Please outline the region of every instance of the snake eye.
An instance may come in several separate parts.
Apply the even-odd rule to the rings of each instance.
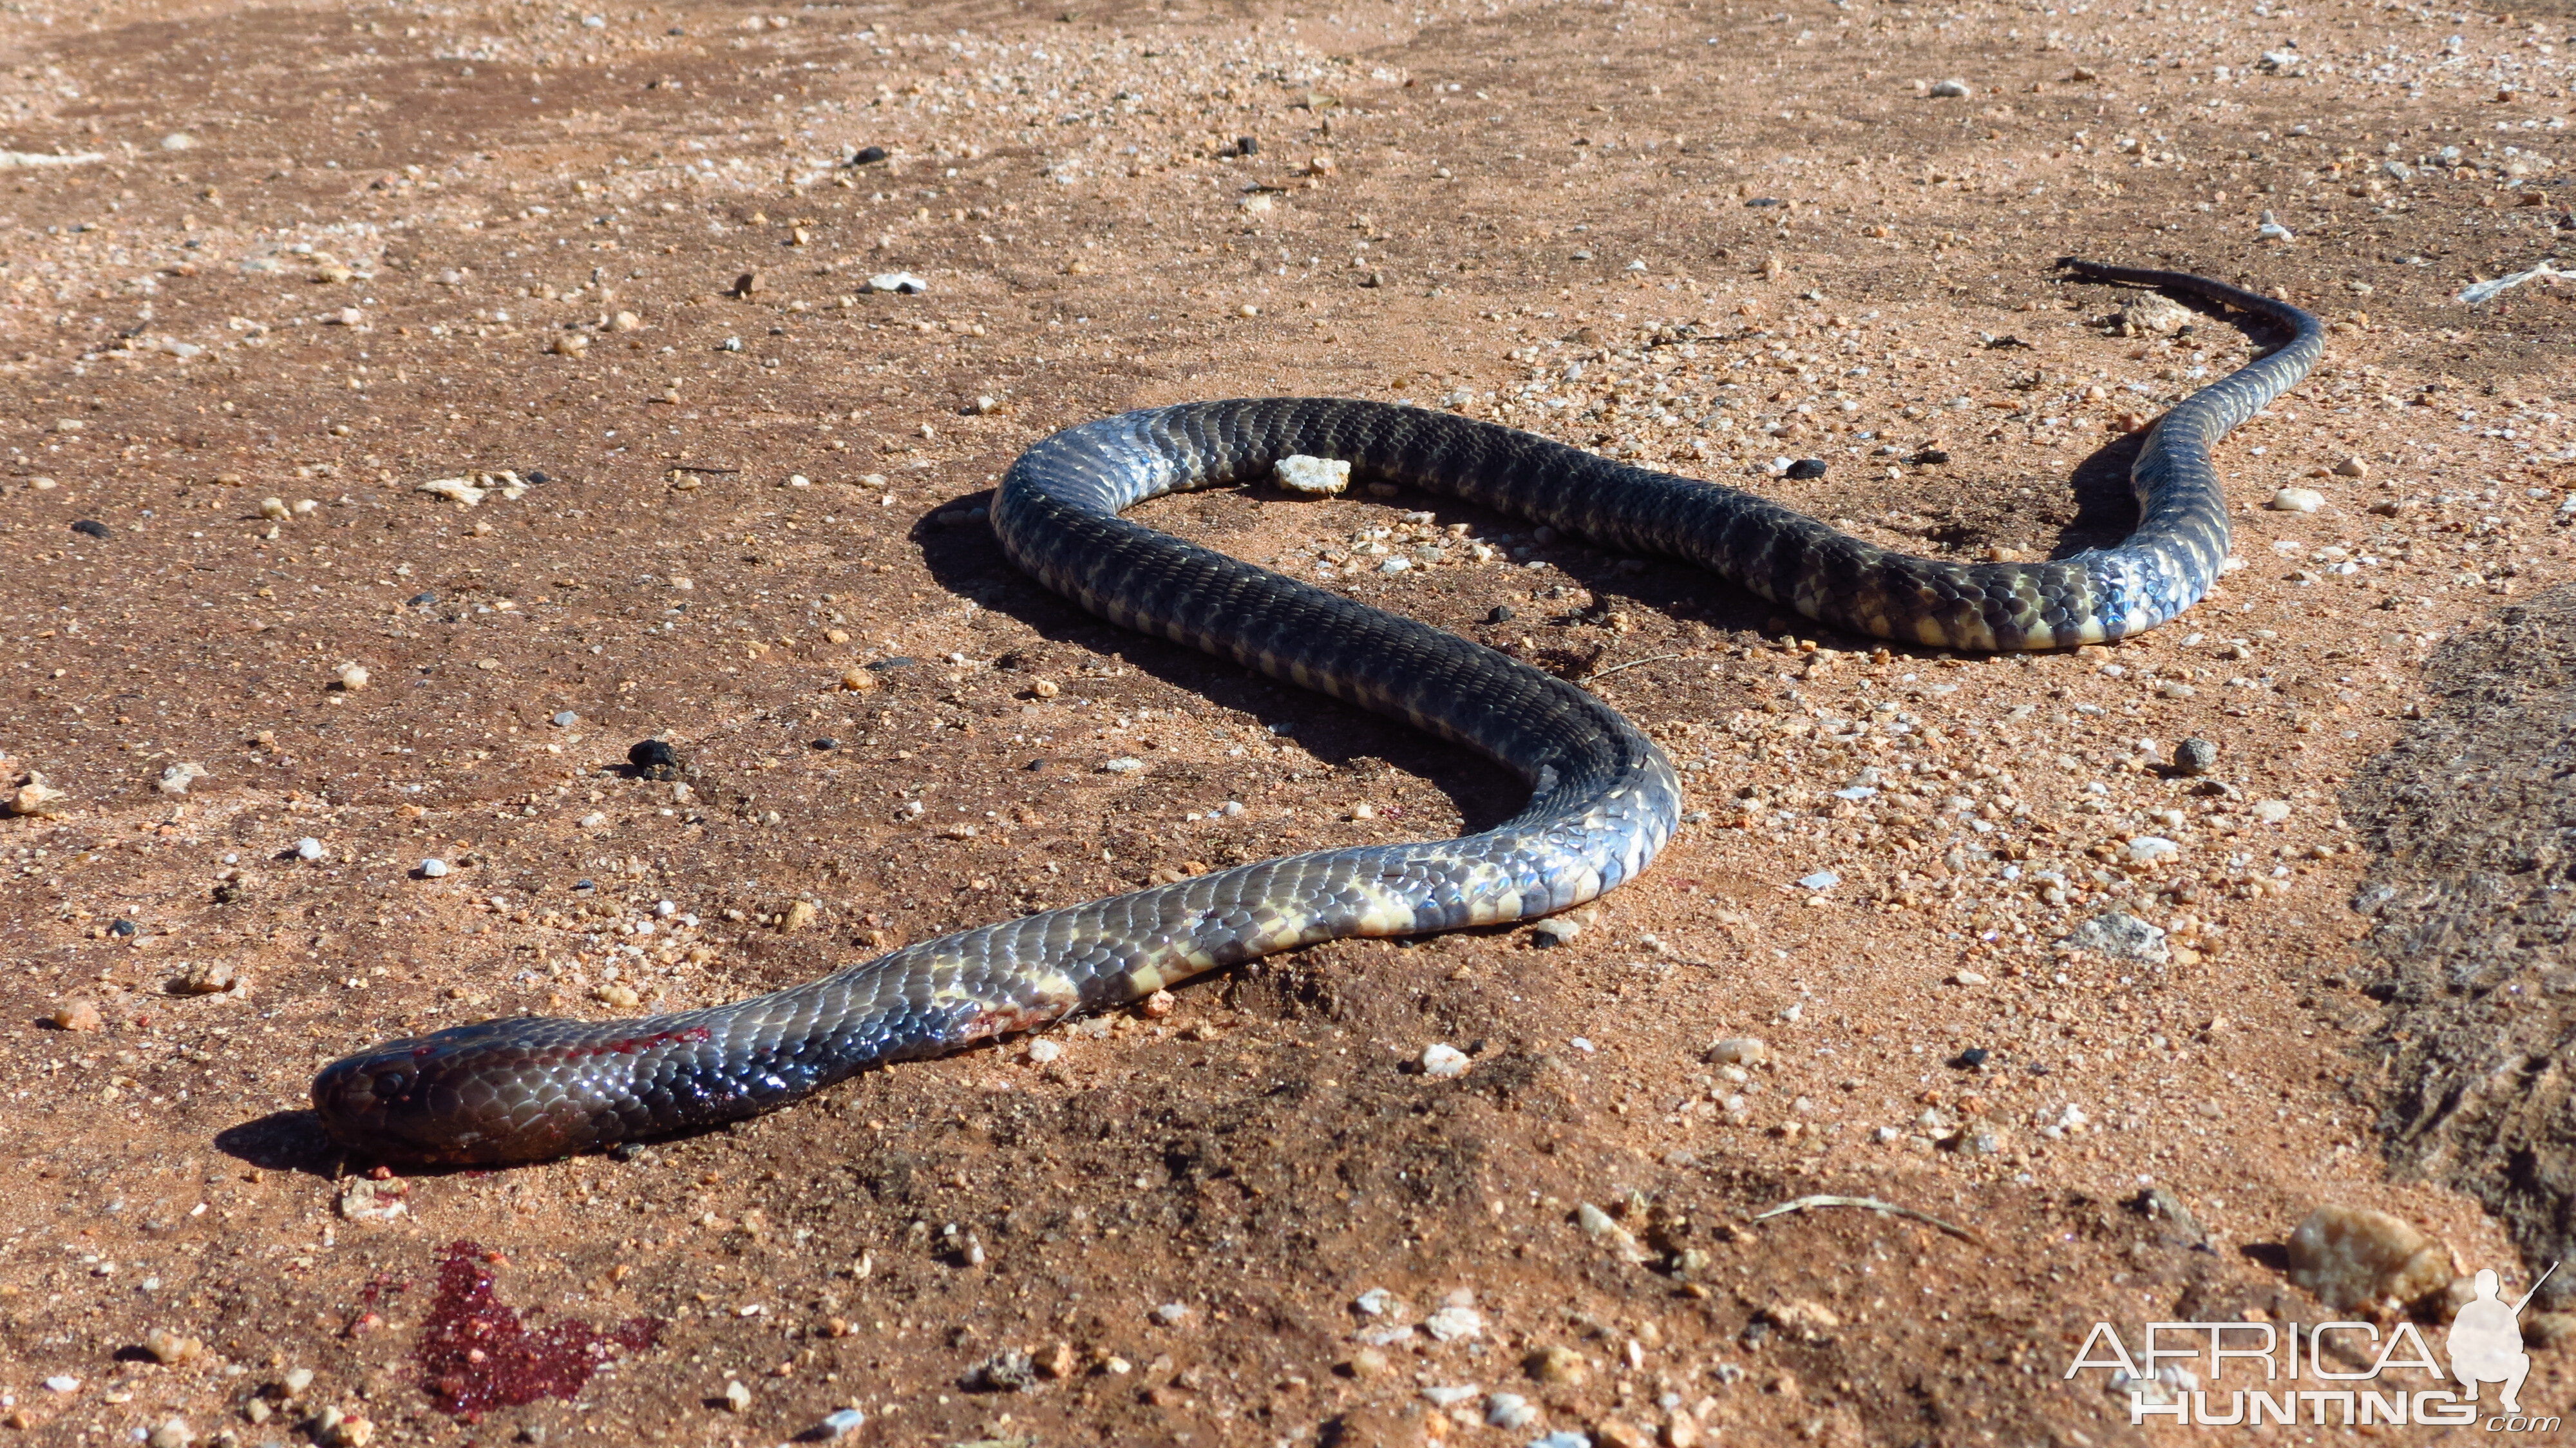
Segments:
[[[408,1094],[414,1083],[414,1076],[406,1070],[395,1069],[385,1072],[377,1077],[374,1084],[374,1093],[380,1101],[398,1099]]]

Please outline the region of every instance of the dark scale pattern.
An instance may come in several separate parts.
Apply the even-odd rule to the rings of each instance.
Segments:
[[[2123,545],[2046,563],[1960,566],[1886,552],[1749,493],[1609,461],[1542,438],[1440,412],[1334,399],[1249,399],[1127,413],[1055,433],[1018,458],[994,498],[993,525],[1014,562],[1094,613],[1409,723],[1516,770],[1534,790],[1527,808],[1494,830],[1451,841],[1335,850],[1277,859],[928,941],[765,997],[639,1021],[502,1020],[390,1043],[332,1064],[314,1082],[314,1102],[335,1136],[380,1156],[480,1162],[532,1160],[772,1110],[857,1071],[1128,1001],[1190,975],[1327,939],[1420,933],[1550,914],[1595,897],[1639,873],[1671,835],[1680,799],[1669,761],[1627,720],[1582,690],[1464,640],[1124,521],[1120,511],[1150,497],[1259,478],[1289,454],[1347,459],[1358,476],[1392,479],[1587,536],[1610,548],[1687,560],[1807,617],[1877,637],[1971,650],[2063,647],[2131,634],[2176,616],[2206,591],[2229,547],[2224,499],[2208,447],[2304,375],[2323,348],[2317,321],[2297,308],[2228,285],[2179,274],[2069,263],[2083,278],[2187,290],[2287,326],[2291,342],[2186,400],[2157,423],[2132,469],[2142,522]]]

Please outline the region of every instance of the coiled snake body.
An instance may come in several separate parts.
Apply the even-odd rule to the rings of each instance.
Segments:
[[[2082,278],[2185,290],[2288,328],[2289,342],[2180,403],[2156,423],[2131,472],[2142,517],[2123,544],[2048,562],[1960,565],[1889,553],[1752,494],[1625,465],[1501,426],[1408,407],[1332,399],[1220,400],[1133,412],[1059,431],[1019,457],[996,493],[992,523],[1013,562],[1093,612],[1371,710],[1470,748],[1519,774],[1533,790],[1528,807],[1497,827],[1455,840],[1328,850],[1278,858],[930,940],[754,999],[635,1021],[508,1018],[388,1043],[329,1065],[314,1082],[312,1099],[333,1136],[376,1157],[485,1163],[530,1160],[759,1114],[876,1064],[924,1056],[1130,1000],[1191,975],[1333,938],[1419,934],[1546,915],[1594,898],[1639,873],[1674,831],[1682,804],[1674,770],[1646,735],[1586,691],[1471,643],[1122,520],[1120,510],[1152,496],[1263,477],[1276,459],[1300,453],[1349,460],[1355,472],[1465,499],[1628,551],[1684,559],[1813,619],[1866,635],[1958,650],[2050,649],[2115,638],[2161,624],[2200,598],[2227,554],[2228,522],[2210,444],[2304,375],[2323,348],[2316,319],[2282,301],[2186,274],[2069,263]]]

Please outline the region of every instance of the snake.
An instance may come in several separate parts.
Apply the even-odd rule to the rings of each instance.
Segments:
[[[2201,276],[2064,259],[2075,279],[2184,293],[2274,323],[2289,339],[2171,406],[2148,430],[2130,469],[2138,524],[2120,544],[2041,562],[1952,563],[1885,550],[1753,493],[1634,465],[1456,412],[1341,398],[1259,398],[1182,403],[1103,417],[1043,437],[1015,460],[992,496],[990,524],[1006,557],[1049,589],[1121,627],[1161,637],[1387,717],[1483,756],[1527,783],[1527,806],[1493,827],[1450,839],[1325,849],[1225,868],[912,944],[769,994],[634,1020],[508,1017],[388,1042],[329,1064],[311,1085],[320,1124],[342,1147],[384,1160],[484,1164],[533,1161],[741,1120],[779,1108],[872,1067],[935,1055],[1133,1002],[1186,978],[1332,939],[1414,936],[1535,919],[1579,906],[1639,875],[1680,826],[1685,801],[1675,768],[1652,738],[1593,692],[1491,648],[1126,520],[1121,512],[1155,496],[1263,480],[1290,457],[1347,461],[1353,473],[1524,518],[1612,550],[1685,562],[1818,623],[1892,642],[1958,651],[2057,650],[2138,634],[2189,609],[2215,581],[2230,546],[2226,503],[2211,446],[2306,374],[2324,349],[2318,319],[2285,301]]]

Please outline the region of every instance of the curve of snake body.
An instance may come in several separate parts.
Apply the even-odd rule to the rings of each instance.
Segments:
[[[1131,1000],[1192,975],[1338,937],[1413,935],[1543,916],[1590,900],[1641,872],[1677,826],[1682,795],[1665,755],[1621,715],[1582,689],[1470,642],[1124,521],[1121,510],[1157,495],[1257,479],[1289,455],[1348,460],[1356,474],[1450,495],[1630,552],[1682,559],[1820,622],[1887,639],[1961,650],[2050,649],[2116,638],[2164,623],[2201,597],[2228,551],[2228,522],[2210,445],[2305,374],[2323,348],[2317,320],[2285,302],[2192,275],[2068,262],[2078,278],[2183,291],[2286,327],[2290,341],[2177,404],[2153,427],[2131,470],[2141,520],[2121,545],[2040,563],[1951,564],[1888,552],[1746,492],[1626,465],[1506,427],[1409,407],[1333,399],[1221,400],[1131,412],[1054,433],[1019,457],[994,497],[993,526],[1013,562],[1092,612],[1408,723],[1510,768],[1531,786],[1528,807],[1494,828],[1453,840],[1326,850],[1260,862],[934,939],[757,998],[632,1021],[505,1018],[381,1045],[325,1068],[311,1094],[329,1132],[377,1158],[486,1163],[532,1160],[746,1117],[779,1107],[873,1065],[921,1057]]]

